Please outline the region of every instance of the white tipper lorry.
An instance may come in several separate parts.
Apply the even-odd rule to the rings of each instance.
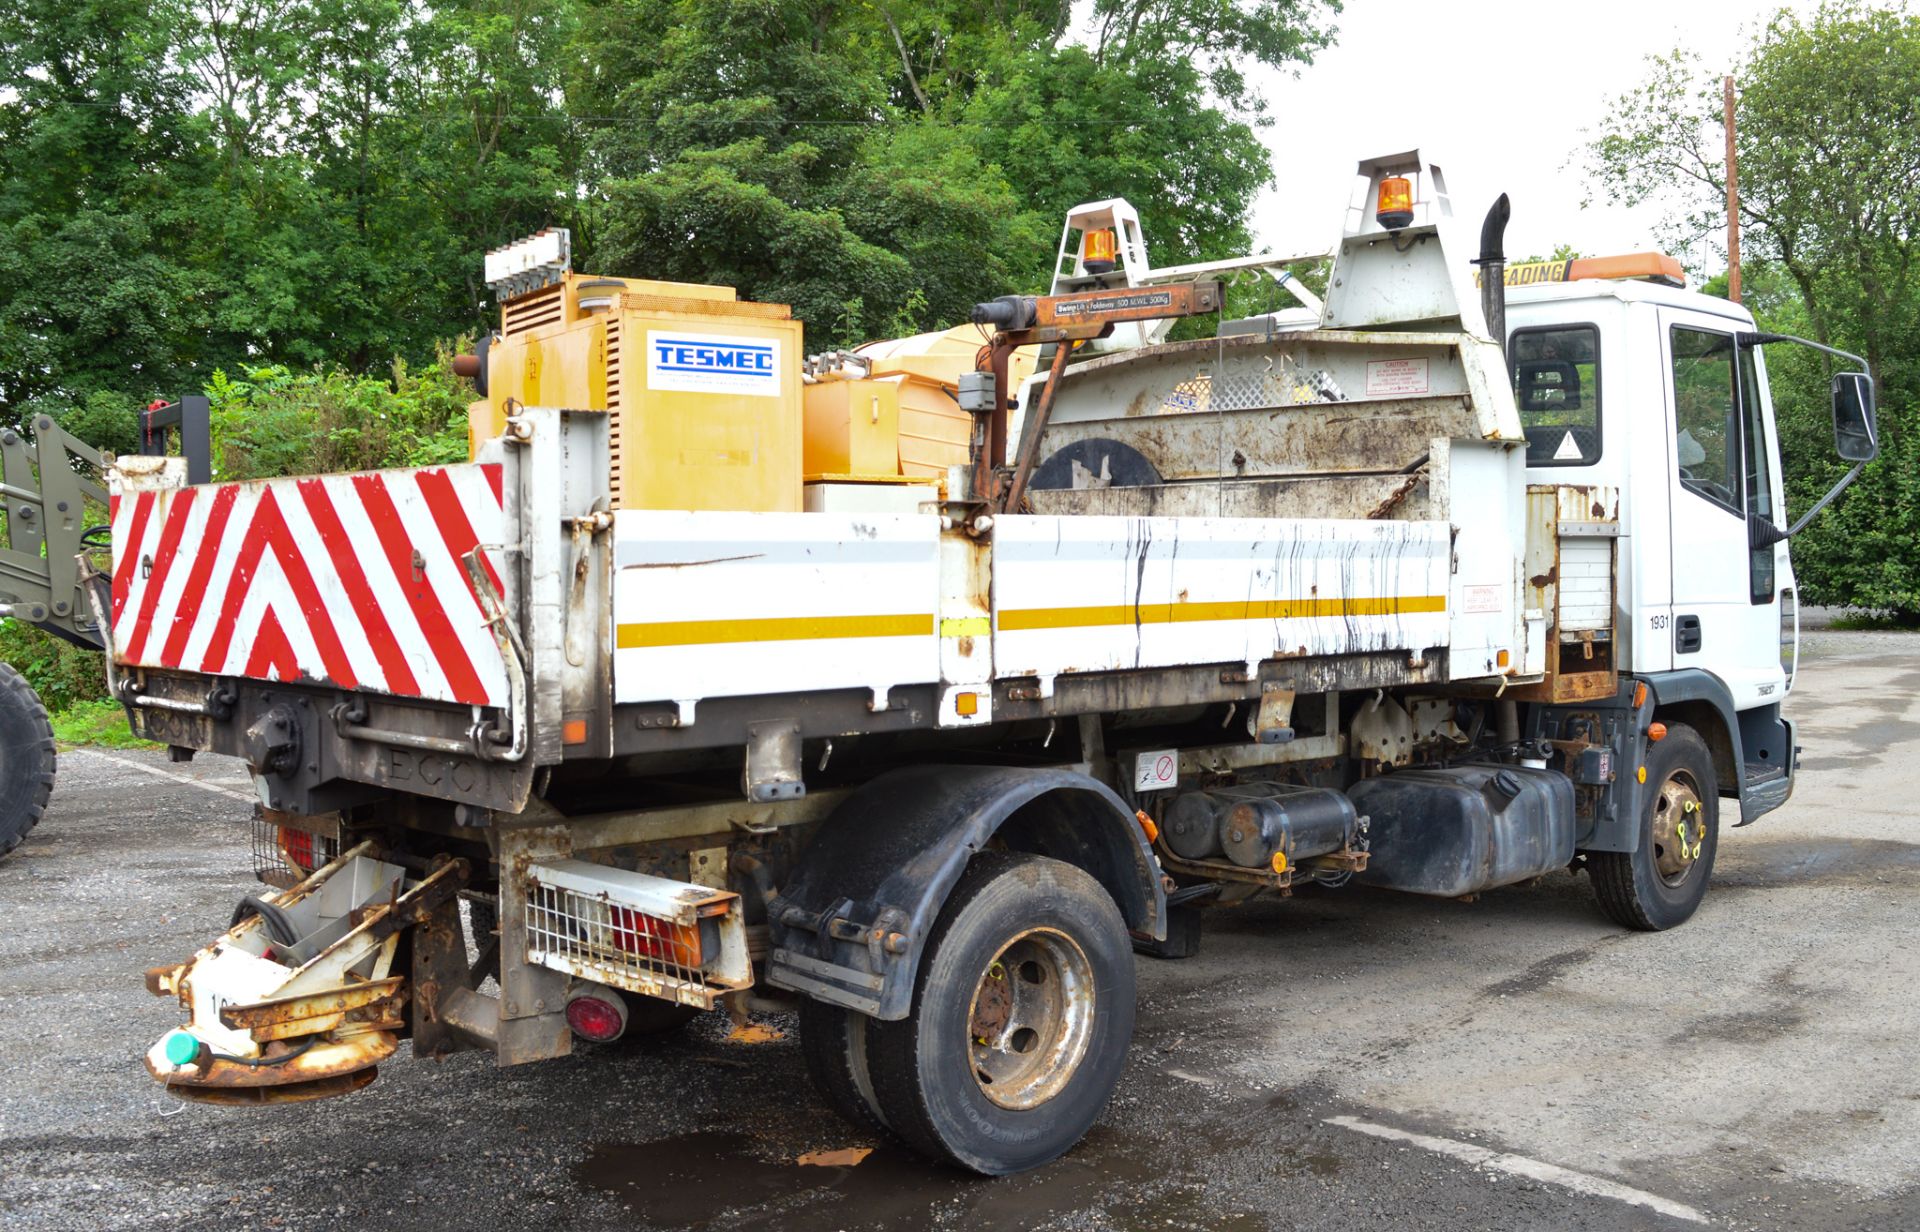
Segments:
[[[1729,807],[1748,825],[1791,793],[1795,593],[1764,347],[1741,307],[1685,289],[1679,266],[1654,254],[1503,272],[1504,197],[1482,232],[1480,294],[1438,168],[1417,151],[1362,162],[1322,299],[1298,287],[1299,308],[1230,320],[1220,279],[1289,278],[1275,255],[1155,271],[1126,202],[1091,203],[1069,217],[1051,294],[979,305],[976,326],[811,358],[788,311],[712,287],[573,273],[564,232],[544,232],[487,258],[503,321],[478,351],[469,464],[189,486],[175,462],[123,458],[113,475],[113,566],[88,591],[112,637],[112,686],[147,739],[244,757],[255,776],[263,881],[220,938],[148,980],[188,1016],[154,1043],[145,1065],[176,1096],[236,1104],[308,1099],[361,1088],[407,1039],[417,1059],[477,1048],[512,1066],[679,1025],[704,1010],[795,1010],[810,1073],[836,1110],[933,1158],[989,1175],[1028,1169],[1066,1152],[1101,1114],[1123,1066],[1134,1020],[1135,955],[1192,955],[1207,909],[1261,895],[1354,884],[1458,899],[1567,870],[1588,875],[1602,913],[1635,930],[1680,926],[1702,902]],[[1861,465],[1875,454],[1871,379],[1843,355],[1832,402],[1838,453]]]

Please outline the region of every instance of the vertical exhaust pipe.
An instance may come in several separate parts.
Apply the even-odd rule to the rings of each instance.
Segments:
[[[1474,263],[1481,269],[1481,303],[1489,334],[1505,353],[1506,343],[1504,270],[1506,263],[1504,251],[1504,232],[1511,214],[1509,198],[1503,192],[1488,211],[1482,226],[1480,255]]]

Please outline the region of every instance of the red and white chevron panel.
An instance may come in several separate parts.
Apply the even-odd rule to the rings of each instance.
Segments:
[[[461,465],[128,492],[113,497],[113,641],[116,658],[122,664],[283,681],[304,680],[404,696],[499,707],[508,702],[505,667],[461,558],[477,545],[509,542],[500,464]],[[497,590],[502,585],[494,563],[482,556]]]

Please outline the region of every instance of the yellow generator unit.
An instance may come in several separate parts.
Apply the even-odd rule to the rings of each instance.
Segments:
[[[741,301],[730,287],[592,276],[570,272],[567,232],[553,229],[487,255],[487,280],[502,304],[500,333],[483,354],[486,400],[469,408],[470,445],[500,434],[511,403],[609,411],[610,415],[611,492],[615,508],[695,510],[798,511],[802,508],[801,324],[786,306]]]

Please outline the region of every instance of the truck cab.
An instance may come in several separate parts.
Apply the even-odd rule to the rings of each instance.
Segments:
[[[1524,431],[1528,483],[1602,485],[1620,492],[1616,650],[1622,670],[1648,681],[1665,697],[1694,702],[1700,730],[1722,764],[1722,790],[1741,799],[1745,822],[1786,800],[1793,767],[1792,728],[1779,714],[1791,685],[1797,644],[1797,605],[1788,542],[1755,543],[1751,527],[1775,525],[1784,512],[1779,446],[1761,347],[1739,341],[1756,327],[1740,305],[1685,289],[1678,263],[1657,253],[1516,267],[1506,295],[1509,363]],[[1582,585],[1579,570],[1598,573],[1605,561],[1563,565],[1562,589]]]

